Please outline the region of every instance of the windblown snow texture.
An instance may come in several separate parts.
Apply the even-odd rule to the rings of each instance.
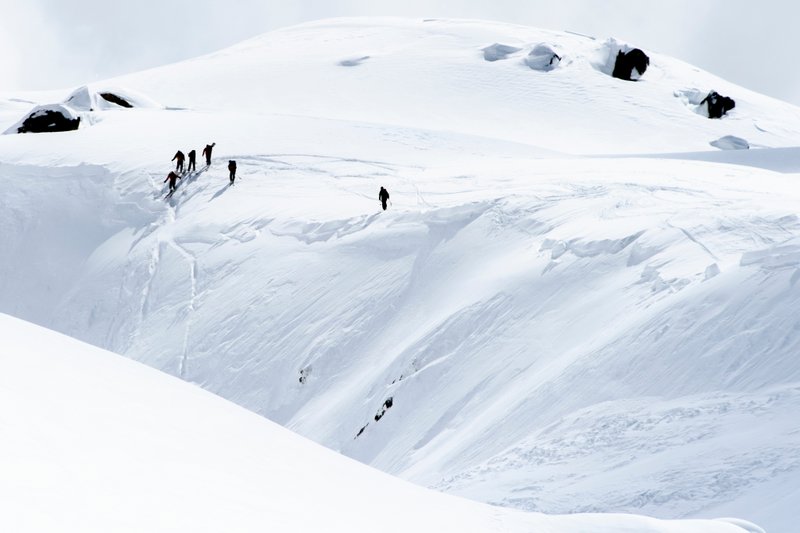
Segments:
[[[0,401],[14,408],[3,411],[0,445],[0,495],[5,506],[0,521],[4,531],[26,532],[183,531],[264,531],[265,524],[287,532],[327,531],[352,533],[382,531],[437,533],[450,530],[470,532],[523,532],[546,529],[563,533],[600,533],[609,529],[639,531],[645,527],[655,533],[743,533],[740,528],[722,521],[663,522],[636,516],[602,515],[551,517],[495,508],[417,487],[343,457],[202,390],[123,358],[6,315],[0,315],[0,333],[4,340],[0,369]]]

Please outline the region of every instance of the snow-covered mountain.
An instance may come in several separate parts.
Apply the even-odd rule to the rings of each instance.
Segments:
[[[345,19],[308,24],[271,33],[205,57],[120,78],[86,89],[86,99],[116,86],[150,104],[130,109],[83,106],[81,128],[73,132],[0,136],[0,248],[0,309],[175,374],[347,455],[418,483],[489,502],[548,512],[639,512],[668,518],[734,515],[755,521],[772,533],[789,532],[800,487],[800,328],[795,309],[800,301],[800,192],[800,109],[739,87],[649,49],[650,66],[638,83],[610,77],[616,51],[626,43],[496,23],[445,20]],[[215,140],[213,165],[185,175],[174,197],[165,202],[163,181],[175,150],[201,149]],[[0,131],[17,122],[34,105],[63,104],[73,89],[61,93],[0,95]],[[698,96],[712,90],[732,96],[737,107],[718,121],[702,116]],[[542,42],[562,57],[556,69],[532,70],[525,57]],[[709,144],[729,135],[747,141],[752,150],[720,151]],[[486,61],[483,50],[496,43],[519,49],[496,61]],[[392,207],[381,213],[376,194],[382,185],[391,193]],[[239,181],[227,186],[226,160],[237,160]]]

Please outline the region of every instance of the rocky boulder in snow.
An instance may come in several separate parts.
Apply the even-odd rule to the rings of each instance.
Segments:
[[[64,103],[79,111],[87,112],[125,108],[160,108],[161,106],[147,97],[127,89],[112,87],[82,86],[71,93]]]
[[[645,72],[649,64],[649,58],[641,49],[635,48],[626,52],[620,50],[617,54],[612,76],[624,80],[631,81],[635,81],[641,77]]]
[[[735,107],[735,102],[732,98],[721,95],[715,91],[712,90],[700,103],[702,107],[705,103],[708,118],[720,118]]]
[[[31,111],[26,117],[7,130],[5,134],[24,133],[59,132],[77,130],[80,124],[80,118],[72,109],[65,105],[56,104],[52,105],[38,106]]]
[[[133,91],[111,87],[82,86],[75,90],[61,103],[56,104],[42,105],[35,108],[24,118],[3,133],[7,134],[69,131],[78,129],[82,120],[91,125],[94,121],[94,113],[101,111],[128,108],[162,108],[164,107],[149,98]]]
[[[525,60],[526,63],[531,69],[539,71],[550,71],[554,69],[559,65],[561,58],[549,45],[540,43],[536,45],[528,55]]]
[[[104,93],[99,93],[100,97],[109,102],[125,108],[131,108],[134,106],[123,98],[113,93],[107,92],[102,92]]]

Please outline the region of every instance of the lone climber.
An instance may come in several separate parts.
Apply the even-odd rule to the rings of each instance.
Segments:
[[[178,179],[183,179],[175,171],[171,171],[165,179],[164,182],[167,182],[169,179],[169,183],[170,195],[174,192],[176,188],[176,183]]]
[[[387,203],[389,199],[389,194],[387,190],[383,187],[381,187],[379,192],[379,196],[378,197],[381,202],[384,212],[387,208]]]
[[[237,166],[235,160],[229,160],[228,167],[228,169],[230,173],[229,180],[230,178],[230,184],[228,185],[233,185],[234,183]]]
[[[210,166],[211,160],[212,149],[213,149],[216,143],[213,143],[209,145],[207,144],[201,153],[205,157],[207,166]]]
[[[179,172],[183,172],[184,168],[184,164],[185,156],[182,151],[179,150],[175,155],[172,160],[177,162],[176,163],[176,171]]]

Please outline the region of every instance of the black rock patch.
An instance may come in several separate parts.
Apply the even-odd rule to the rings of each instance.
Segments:
[[[634,69],[637,71],[639,76],[643,75],[647,69],[650,61],[648,56],[640,49],[635,48],[627,52],[619,51],[617,55],[613,71],[612,76],[616,78],[628,81],[635,81],[633,74]]]
[[[134,106],[124,99],[112,93],[106,92],[104,93],[100,93],[100,96],[107,101],[125,108],[133,108]]]
[[[78,130],[80,122],[80,117],[72,118],[66,116],[60,112],[52,110],[38,111],[33,113],[23,121],[22,125],[18,127],[18,133],[33,133],[56,132],[61,132]]]

